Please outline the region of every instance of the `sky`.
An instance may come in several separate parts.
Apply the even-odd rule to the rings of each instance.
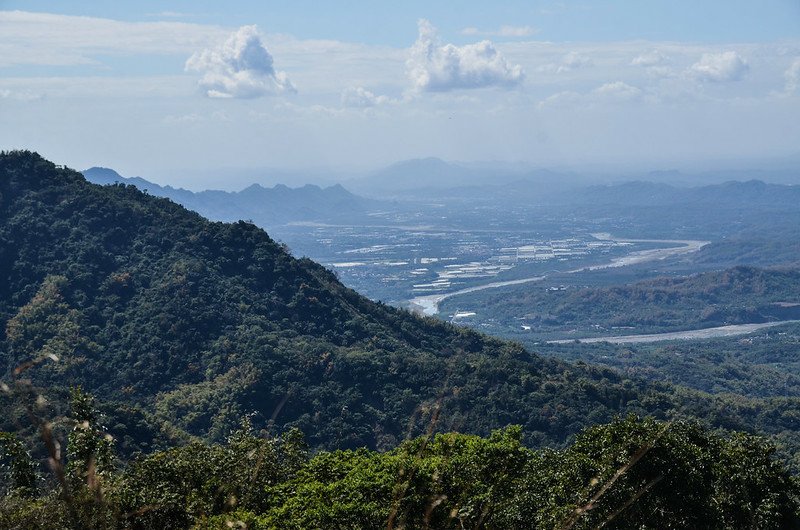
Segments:
[[[433,156],[461,162],[493,161],[549,168],[592,169],[736,168],[756,164],[800,163],[800,0],[728,1],[653,0],[445,2],[436,0],[393,2],[357,1],[164,2],[0,1],[0,149],[30,148],[57,162],[80,170],[95,165],[111,167],[123,174],[188,188],[236,188],[254,181],[303,179],[313,175],[357,175],[401,160]]]

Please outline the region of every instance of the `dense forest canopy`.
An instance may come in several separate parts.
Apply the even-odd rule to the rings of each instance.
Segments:
[[[800,486],[772,456],[772,446],[755,437],[745,435],[719,436],[692,422],[660,422],[630,417],[584,430],[566,450],[531,450],[521,444],[519,426],[512,426],[485,437],[452,433],[416,437],[385,453],[361,449],[310,454],[299,431],[293,430],[273,439],[256,436],[247,420],[222,444],[194,443],[141,457],[122,470],[114,467],[113,442],[104,432],[90,397],[79,391],[72,392],[72,430],[68,438],[68,465],[54,468],[58,479],[43,495],[29,457],[22,451],[9,451],[11,470],[0,503],[1,527],[51,530],[68,528],[179,529],[431,528],[493,528],[502,529],[557,528],[791,528],[800,523]]]

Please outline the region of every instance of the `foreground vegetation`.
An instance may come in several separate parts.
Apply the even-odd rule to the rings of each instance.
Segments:
[[[0,524],[3,528],[46,529],[137,528],[146,529],[211,528],[292,529],[321,528],[522,528],[788,528],[800,524],[800,485],[772,455],[773,449],[759,438],[742,434],[716,435],[691,422],[662,422],[630,416],[584,430],[567,449],[534,451],[521,444],[520,427],[509,427],[485,437],[452,433],[414,438],[385,453],[364,449],[311,453],[298,430],[273,439],[256,436],[248,420],[223,443],[211,445],[199,442],[139,457],[126,467],[118,468],[113,458],[113,442],[103,430],[89,395],[74,391],[66,464],[59,459],[50,460],[54,476],[44,480],[27,454],[12,437],[5,437],[4,497],[0,501]]]

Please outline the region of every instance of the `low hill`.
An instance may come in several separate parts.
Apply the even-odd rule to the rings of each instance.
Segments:
[[[628,411],[664,418],[683,414],[705,419],[715,426],[781,434],[783,447],[795,447],[797,436],[791,413],[800,403],[797,399],[751,400],[741,395],[731,400],[628,379],[611,370],[541,358],[519,346],[373,302],[342,286],[332,273],[310,260],[293,258],[264,231],[251,224],[211,222],[177,204],[124,185],[99,186],[88,183],[80,173],[60,168],[31,152],[11,152],[0,155],[0,289],[0,367],[9,390],[1,396],[3,430],[23,431],[30,407],[54,408],[66,386],[80,385],[106,403],[110,429],[123,447],[147,447],[159,436],[176,441],[198,436],[219,441],[247,414],[257,427],[272,432],[299,427],[314,447],[389,447],[429,429],[483,434],[512,423],[521,424],[528,445],[562,444],[582,428]]]
[[[800,318],[800,272],[796,269],[764,269],[740,266],[726,270],[696,274],[692,276],[647,280],[628,285],[601,287],[583,287],[576,285],[554,286],[552,282],[522,285],[512,291],[489,294],[475,293],[472,298],[462,297],[444,301],[442,311],[452,310],[456,307],[480,307],[481,318],[492,321],[497,326],[518,329],[523,325],[530,327],[530,333],[545,336],[568,333],[570,337],[667,332],[735,324],[756,323]]]

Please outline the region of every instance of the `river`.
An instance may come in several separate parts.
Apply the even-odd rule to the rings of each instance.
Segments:
[[[647,343],[674,340],[685,340],[727,337],[749,334],[759,330],[784,324],[800,322],[800,320],[787,320],[771,322],[731,325],[693,330],[652,334],[597,337],[577,339],[581,343],[593,343],[606,342],[617,344]],[[574,343],[575,339],[546,341],[550,344],[561,344]]]
[[[624,256],[613,259],[607,263],[589,266],[567,271],[567,274],[621,267],[664,259],[673,256],[695,252],[710,243],[708,241],[688,240],[667,240],[615,238],[607,233],[591,234],[597,239],[617,242],[674,244],[674,247],[634,251]],[[527,278],[505,281],[497,281],[450,292],[415,297],[409,300],[410,308],[425,315],[434,315],[438,313],[439,304],[444,300],[451,297],[483,290],[540,281],[548,277],[548,275],[541,275]]]

